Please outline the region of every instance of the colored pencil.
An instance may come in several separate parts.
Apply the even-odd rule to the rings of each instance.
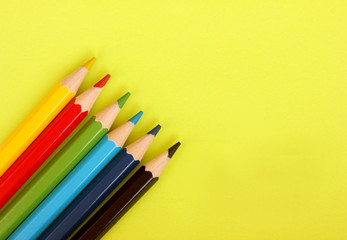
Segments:
[[[79,124],[87,115],[101,91],[110,77],[110,75],[107,75],[92,87],[72,100],[64,109],[39,136],[28,148],[0,178],[0,208],[2,208],[5,204],[16,192],[45,161]]]
[[[36,175],[26,187],[11,201],[9,205],[4,207],[0,214],[0,238],[6,238],[39,204],[54,188],[75,166],[96,144],[108,131],[117,115],[127,99],[129,95],[129,92],[117,101],[91,118],[66,145],[44,168],[40,173]]]
[[[21,233],[16,236],[24,236],[28,239],[34,239],[38,237],[69,204],[92,180],[109,162],[121,149],[124,143],[142,114],[141,111],[127,122],[109,133],[105,136],[100,141],[81,161],[47,197],[25,220],[16,231]]]
[[[42,235],[40,239],[67,239],[83,222],[121,182],[138,164],[156,135],[160,129],[160,125],[158,125],[144,136],[128,146],[121,151],[100,173],[62,213]]]
[[[147,192],[159,178],[165,167],[180,145],[180,143],[177,143],[165,152],[143,166],[104,204],[85,224],[82,228],[79,229],[71,239],[72,240],[81,240],[100,239],[123,215]]]
[[[39,104],[31,113],[4,142],[0,147],[0,176],[2,176],[5,172],[28,147],[69,102],[74,97],[87,73],[95,61],[95,58],[91,58],[83,67],[81,67],[61,81],[59,81],[51,91]]]

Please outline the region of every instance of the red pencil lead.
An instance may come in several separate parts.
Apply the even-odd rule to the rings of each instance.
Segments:
[[[108,74],[106,76],[94,85],[94,87],[102,88],[104,87],[111,76]]]

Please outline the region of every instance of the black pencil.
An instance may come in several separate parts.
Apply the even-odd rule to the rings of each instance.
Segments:
[[[169,149],[157,157],[140,168],[100,209],[96,212],[94,216],[87,221],[85,225],[81,228],[72,236],[71,240],[80,240],[99,239],[123,216],[154,184],[162,173],[165,167],[180,145],[179,141]]]

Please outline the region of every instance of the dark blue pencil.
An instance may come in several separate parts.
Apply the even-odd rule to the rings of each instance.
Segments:
[[[160,125],[157,126],[140,139],[129,145],[120,152],[80,194],[46,230],[40,237],[39,239],[47,239],[54,240],[67,239],[88,217],[126,177],[139,163],[149,146],[160,129]]]

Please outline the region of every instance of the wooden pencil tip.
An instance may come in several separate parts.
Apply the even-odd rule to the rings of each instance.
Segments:
[[[182,143],[178,142],[177,143],[173,145],[173,146],[168,149],[168,157],[171,158],[172,158],[172,157],[180,146],[181,144]]]
[[[94,85],[94,87],[101,88],[103,88],[111,76],[108,74],[107,75]]]
[[[83,67],[87,68],[86,69],[90,70],[91,66],[92,67],[96,60],[94,56],[93,58],[91,58],[88,62],[83,65]]]

